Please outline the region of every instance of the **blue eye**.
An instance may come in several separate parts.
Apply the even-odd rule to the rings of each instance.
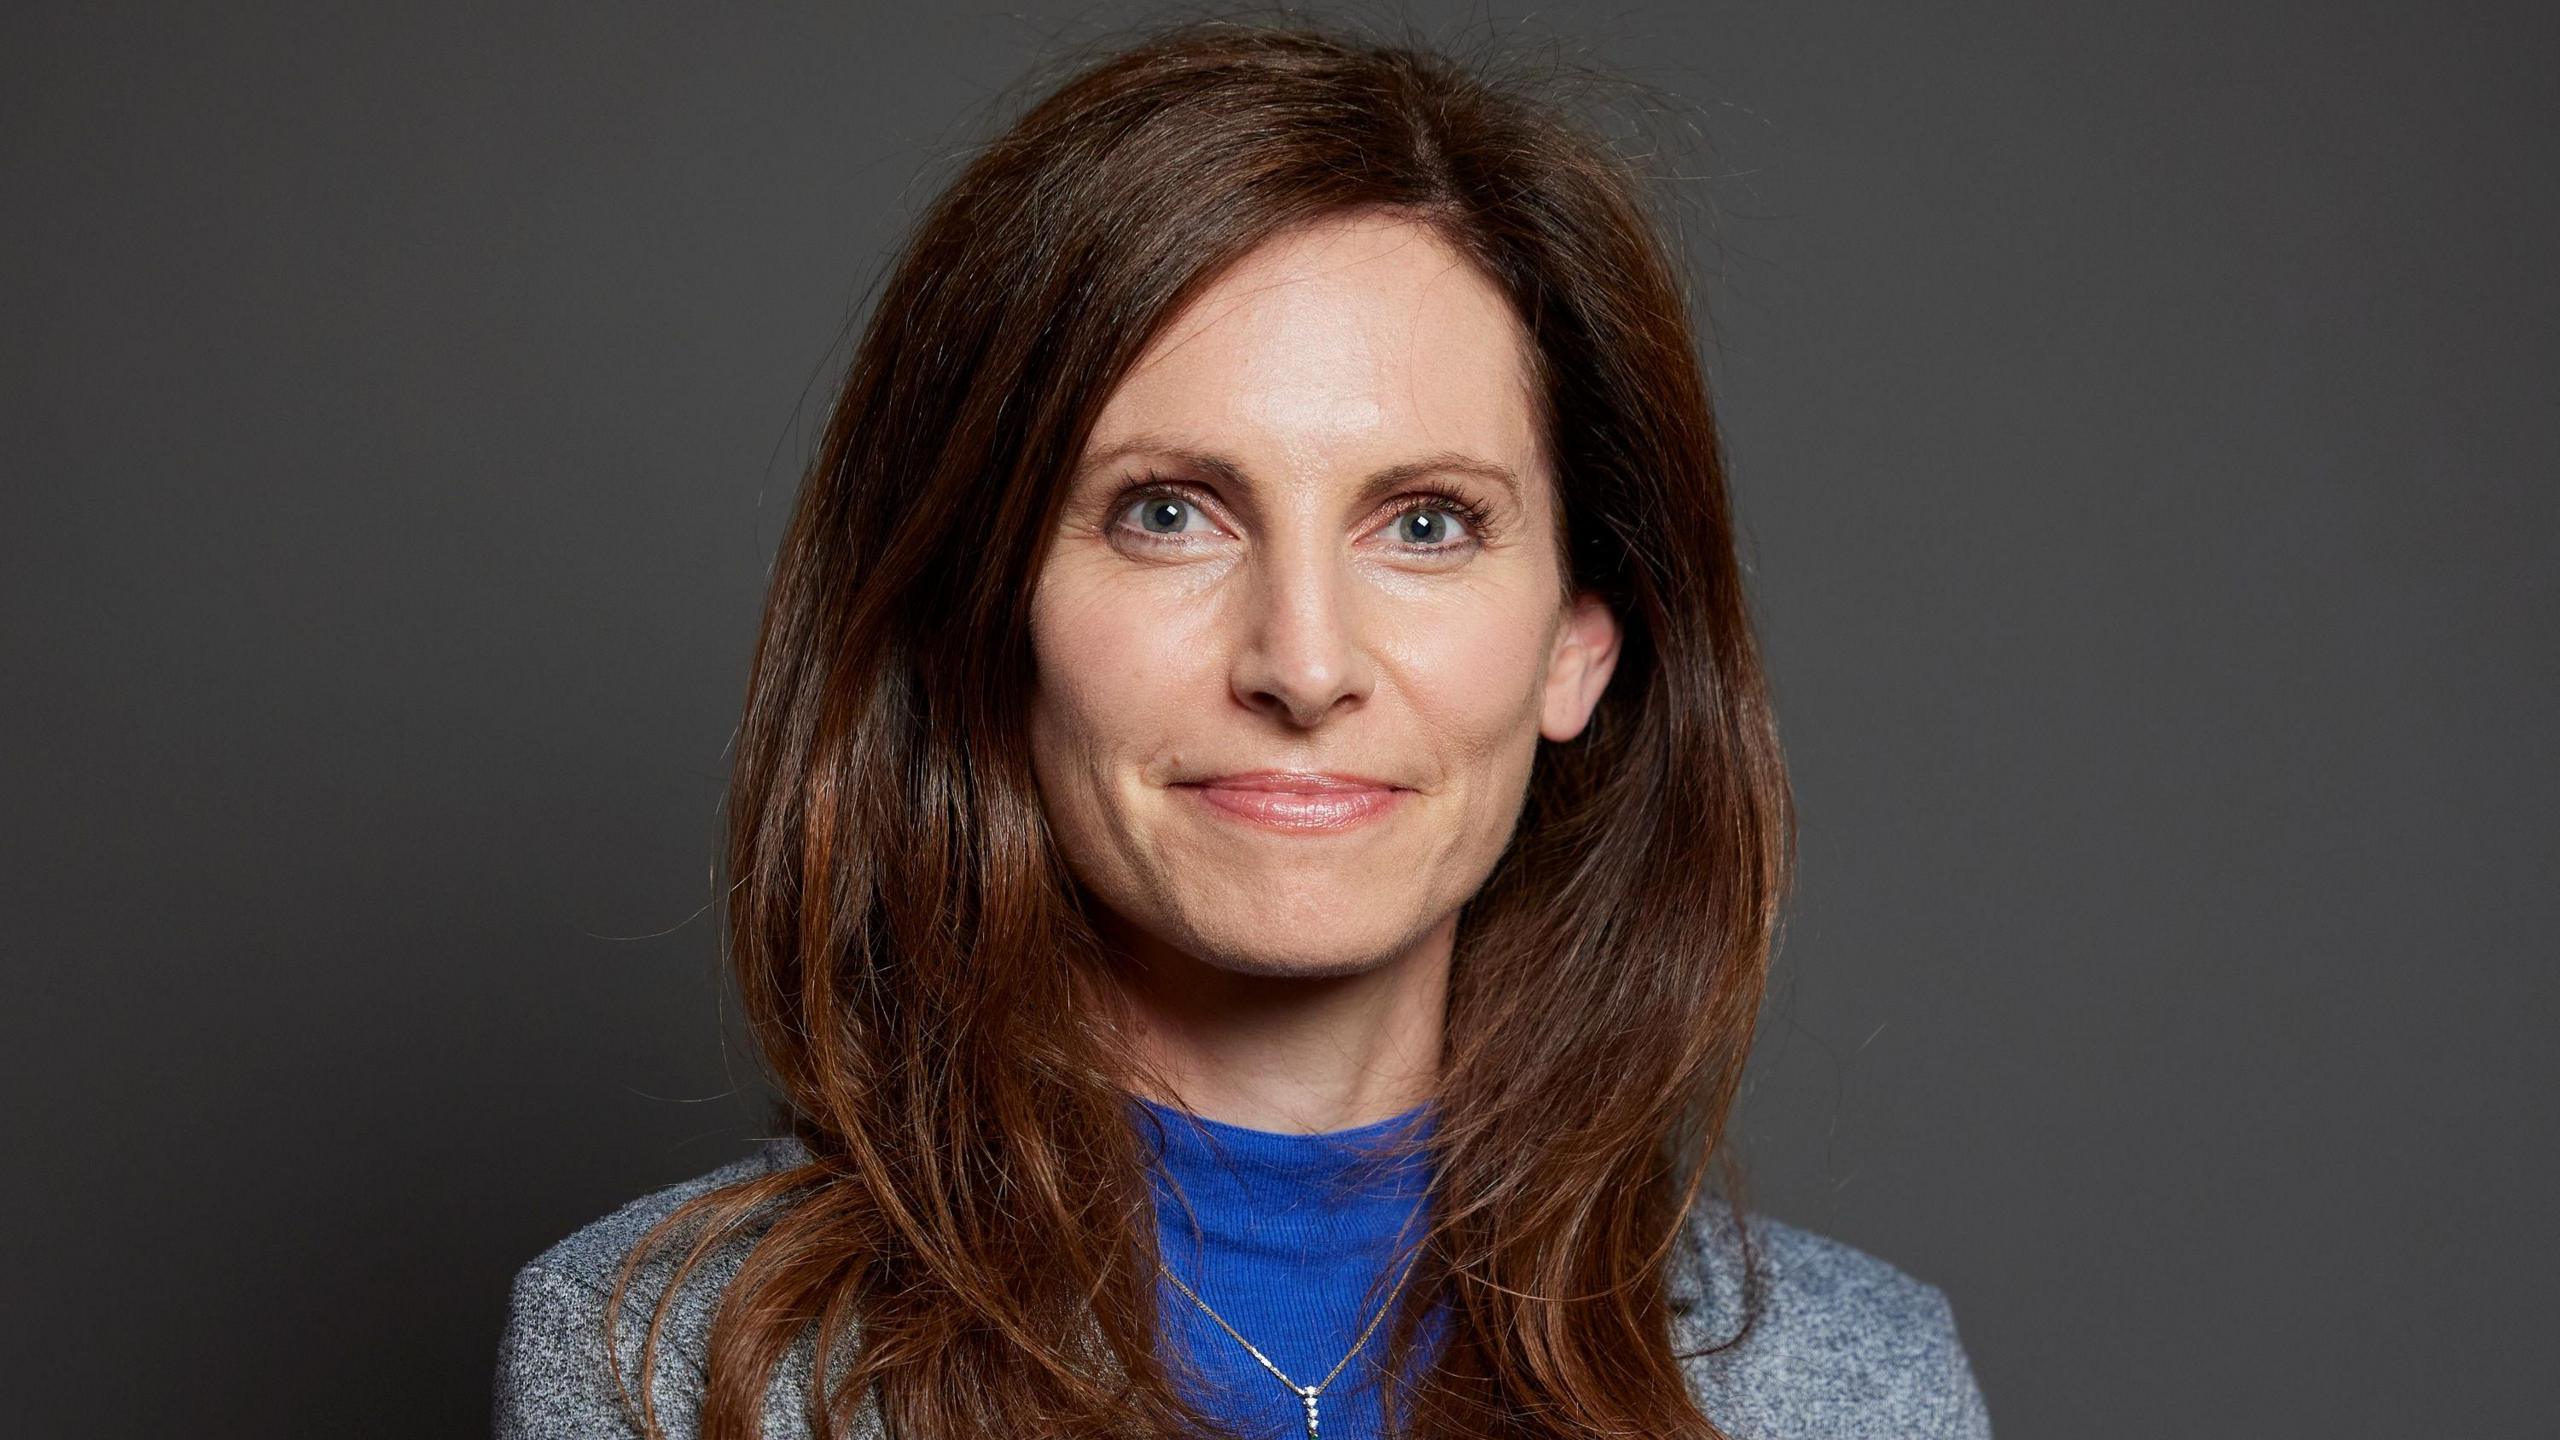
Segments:
[[[1397,517],[1398,539],[1427,548],[1443,548],[1440,543],[1449,539],[1450,520],[1457,517],[1449,511],[1431,505],[1405,511]]]
[[[1182,533],[1181,526],[1185,515],[1195,509],[1188,501],[1169,496],[1159,495],[1139,500],[1133,507],[1140,515],[1140,528],[1148,533],[1163,534]]]

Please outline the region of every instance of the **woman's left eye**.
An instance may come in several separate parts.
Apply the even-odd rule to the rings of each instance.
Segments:
[[[1453,492],[1433,490],[1408,496],[1390,524],[1393,537],[1408,554],[1433,556],[1471,554],[1497,537],[1491,514],[1481,503]]]
[[[1448,545],[1453,524],[1458,526],[1462,536],[1473,536],[1475,526],[1459,508],[1443,504],[1425,504],[1410,508],[1398,514],[1390,524],[1396,538],[1405,543],[1427,549],[1455,548]]]

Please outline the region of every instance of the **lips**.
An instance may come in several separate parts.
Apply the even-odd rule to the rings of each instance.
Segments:
[[[1266,770],[1226,775],[1173,787],[1196,796],[1217,815],[1278,829],[1306,833],[1331,833],[1351,828],[1391,813],[1411,791],[1372,777],[1339,773]]]
[[[1394,790],[1402,788],[1389,781],[1339,772],[1316,772],[1267,769],[1215,777],[1190,783],[1227,789],[1270,792],[1327,793],[1368,790]]]

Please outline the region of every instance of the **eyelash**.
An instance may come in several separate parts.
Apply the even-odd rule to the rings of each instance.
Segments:
[[[1418,510],[1442,510],[1457,516],[1467,527],[1469,538],[1482,545],[1494,535],[1490,513],[1485,505],[1452,490],[1426,483],[1410,493],[1389,518],[1391,524]],[[1200,503],[1192,485],[1152,475],[1119,493],[1110,516],[1114,522],[1134,504],[1145,499],[1165,498],[1196,506]],[[1454,553],[1464,548],[1457,545],[1406,547],[1407,553],[1422,554]],[[1152,539],[1170,538],[1139,530]]]

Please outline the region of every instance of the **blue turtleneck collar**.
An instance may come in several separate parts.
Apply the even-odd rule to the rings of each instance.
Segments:
[[[1146,1149],[1155,1196],[1160,1253],[1167,1267],[1298,1384],[1317,1384],[1344,1358],[1414,1254],[1427,1214],[1429,1159],[1426,1151],[1391,1157],[1381,1147],[1431,1135],[1435,1117],[1428,1103],[1385,1120],[1345,1130],[1307,1134],[1264,1131],[1192,1116],[1143,1097],[1133,1097],[1132,1116]],[[1165,1337],[1201,1366],[1207,1387],[1185,1387],[1204,1409],[1250,1434],[1304,1435],[1304,1404],[1180,1289],[1158,1278]],[[1355,1440],[1378,1433],[1380,1408],[1373,1368],[1383,1361],[1389,1316],[1320,1395],[1323,1440]],[[1426,1329],[1425,1354],[1439,1331]]]

